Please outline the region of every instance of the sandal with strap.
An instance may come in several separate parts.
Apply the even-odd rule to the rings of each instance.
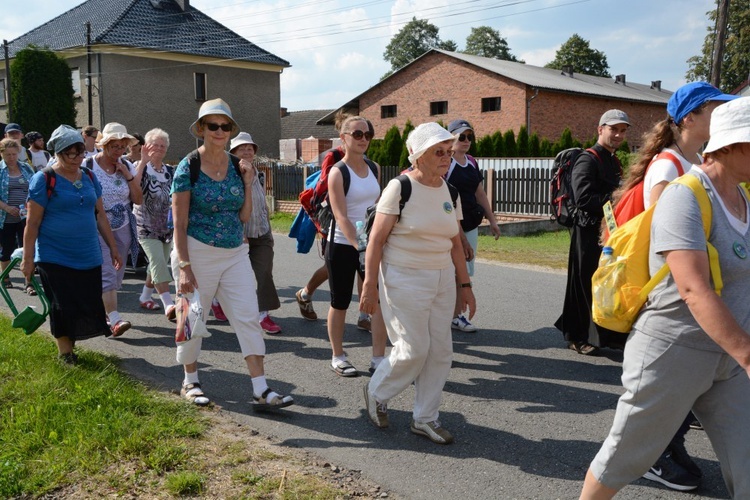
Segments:
[[[584,355],[592,355],[599,351],[597,347],[586,342],[568,342],[568,348],[575,351],[579,354]]]
[[[161,306],[152,300],[148,300],[144,302],[140,302],[140,306],[142,309],[151,310],[161,310]]]
[[[32,284],[28,283],[25,286],[25,293],[29,296],[36,296],[37,294],[36,290]]]
[[[334,365],[330,365],[332,371],[333,371],[338,375],[342,377],[358,377],[359,373],[353,365],[348,361],[344,361]]]
[[[192,383],[190,384],[183,384],[180,393],[181,397],[198,406],[205,406],[209,404],[210,400],[206,397],[201,388],[200,383]]]
[[[3,287],[7,289],[11,289],[14,288],[13,284],[10,278],[5,278],[2,283]]]
[[[294,399],[290,396],[282,396],[268,388],[267,388],[259,398],[254,396],[252,404],[255,410],[264,410],[285,408],[294,404]]]

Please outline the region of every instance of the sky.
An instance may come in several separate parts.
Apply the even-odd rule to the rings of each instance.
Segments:
[[[438,27],[441,40],[454,40],[461,51],[472,27],[489,26],[499,31],[507,41],[513,55],[531,65],[541,66],[553,60],[557,50],[574,32],[589,41],[591,47],[606,54],[610,75],[625,74],[627,81],[649,84],[652,80],[661,80],[663,89],[674,90],[685,82],[688,58],[700,53],[709,23],[706,13],[715,8],[715,0],[456,0],[198,0],[190,0],[190,4],[262,48],[288,61],[292,65],[281,74],[281,105],[291,111],[337,108],[376,84],[391,67],[382,57],[389,40],[413,17],[427,20]],[[5,9],[0,19],[0,37],[10,41],[79,4],[82,0],[35,0],[33,16],[27,9]]]

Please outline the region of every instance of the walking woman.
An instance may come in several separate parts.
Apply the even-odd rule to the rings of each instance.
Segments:
[[[253,167],[244,160],[239,162],[239,173],[226,149],[230,138],[240,132],[227,103],[219,98],[204,102],[199,111],[199,118],[189,127],[192,135],[203,141],[203,145],[183,159],[176,169],[172,189],[172,204],[174,224],[174,247],[171,258],[174,276],[178,277],[178,292],[184,294],[199,290],[204,314],[208,309],[214,296],[219,299],[232,327],[235,331],[252,380],[253,404],[260,408],[280,408],[294,404],[291,396],[283,396],[269,389],[264,372],[265,346],[259,316],[255,280],[248,255],[248,245],[244,240],[243,225],[251,218]],[[181,395],[198,406],[210,403],[200,385],[197,369],[203,338],[194,338],[177,346],[177,361],[183,365],[184,374]]]
[[[133,165],[121,157],[128,146],[136,143],[137,139],[127,133],[126,127],[114,122],[104,125],[98,145],[101,151],[94,156],[86,159],[84,165],[93,171],[102,186],[102,200],[117,246],[119,255],[126,261],[129,250],[134,263],[137,259],[138,251],[136,225],[132,210],[132,204],[141,205],[143,196]],[[112,332],[112,337],[118,337],[131,328],[131,322],[122,319],[118,311],[117,291],[121,288],[125,270],[125,265],[116,270],[110,263],[110,248],[100,236],[100,245],[103,258],[102,271],[102,296]]]
[[[340,137],[345,146],[345,154],[341,161],[332,167],[328,179],[328,192],[334,219],[328,234],[325,257],[328,270],[331,302],[328,314],[328,334],[332,349],[331,369],[341,377],[356,377],[359,373],[348,359],[343,347],[346,312],[351,302],[355,276],[364,278],[360,258],[360,251],[355,224],[359,221],[364,222],[367,208],[376,202],[380,194],[379,176],[380,170],[377,164],[365,159],[364,155],[373,136],[365,119],[358,116],[351,116],[342,123]],[[376,307],[371,322],[373,353],[370,365],[371,371],[375,370],[384,358],[386,338],[385,328],[380,310]],[[349,178],[345,189],[345,176]]]
[[[439,444],[447,444],[453,441],[451,433],[441,425],[438,416],[442,391],[450,371],[452,360],[451,321],[457,294],[456,281],[458,277],[461,310],[469,309],[469,320],[473,317],[476,307],[460,236],[461,204],[454,205],[448,186],[443,178],[449,168],[455,137],[435,122],[418,125],[410,134],[406,142],[413,170],[408,173],[412,193],[400,213],[401,186],[399,180],[393,179],[383,191],[367,247],[365,280],[360,305],[361,310],[371,313],[377,310],[379,302],[393,348],[364,388],[366,409],[369,418],[376,427],[383,428],[389,425],[387,403],[415,382],[415,395],[411,433],[422,435]]]
[[[617,491],[646,472],[661,454],[691,408],[702,424],[719,459],[725,483],[731,498],[750,498],[750,403],[750,315],[746,304],[750,285],[750,261],[747,257],[750,239],[749,204],[745,191],[737,184],[750,181],[750,98],[739,98],[717,107],[711,117],[709,142],[705,149],[703,163],[686,174],[697,178],[707,192],[711,205],[711,230],[707,242],[700,207],[691,189],[681,185],[670,185],[663,192],[653,214],[648,266],[652,275],[666,263],[671,273],[655,287],[634,325],[625,348],[622,379],[625,390],[619,401],[610,433],[587,471],[581,499],[604,499],[613,497]],[[714,292],[706,243],[717,249],[723,283],[721,297]]]
[[[115,269],[122,267],[122,261],[103,206],[101,184],[89,170],[80,168],[86,154],[83,139],[78,131],[66,125],[61,125],[51,135],[47,145],[55,152],[57,160],[50,172],[41,171],[35,174],[30,183],[27,222],[24,237],[21,270],[28,281],[37,267],[46,296],[51,300],[50,329],[56,340],[60,359],[66,364],[75,364],[78,358],[73,351],[76,341],[111,334],[106,318],[101,292],[102,286],[102,253],[100,249],[99,238],[106,242],[111,266]],[[54,188],[49,193],[45,175],[55,175]]]
[[[14,139],[6,138],[0,141],[0,155],[2,159],[0,163],[0,244],[2,248],[0,255],[0,269],[5,270],[10,263],[11,255],[22,243],[24,230],[26,225],[26,202],[30,180],[34,173],[33,167],[18,159],[21,149],[18,143]],[[24,290],[29,295],[37,295],[33,287],[27,280]],[[5,288],[13,288],[9,275],[2,284]]]
[[[139,300],[141,308],[149,310],[160,310],[159,305],[154,302],[152,296],[155,288],[158,293],[168,320],[174,321],[176,310],[169,289],[169,285],[172,279],[168,263],[171,250],[172,232],[168,218],[171,207],[171,198],[170,191],[173,175],[173,168],[163,162],[169,146],[169,136],[163,129],[155,128],[146,133],[144,146],[141,151],[141,159],[137,165],[136,178],[142,192],[142,203],[134,206],[133,212],[137,223],[138,239],[148,259],[147,277]]]

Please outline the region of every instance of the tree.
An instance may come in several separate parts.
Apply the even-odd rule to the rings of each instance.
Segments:
[[[398,127],[394,124],[386,133],[384,139],[384,143],[382,151],[382,158],[383,162],[378,162],[382,165],[389,166],[395,166],[399,164],[403,146],[403,142]]]
[[[391,73],[408,64],[428,51],[435,48],[453,51],[457,49],[454,41],[442,41],[439,36],[439,28],[435,25],[426,20],[419,20],[414,16],[391,40],[387,46],[383,55],[385,60],[391,64]]]
[[[542,157],[542,146],[540,142],[540,138],[535,131],[530,137],[529,142],[529,156],[535,158]]]
[[[505,147],[502,134],[498,129],[494,134],[492,134],[493,156],[500,158],[505,156]]]
[[[725,92],[731,92],[748,78],[750,71],[750,10],[746,1],[730,1],[727,34],[724,45],[720,83],[719,88]],[[686,76],[687,81],[710,81],[712,58],[716,36],[716,25],[717,11],[713,10],[707,13],[710,22],[701,53],[686,60],[689,66]]]
[[[573,34],[558,50],[554,60],[546,64],[545,67],[562,70],[566,66],[572,67],[574,72],[595,76],[610,77],[606,56],[603,52],[591,48],[588,40],[584,39],[577,34]]]
[[[17,52],[10,69],[12,83],[11,94],[13,106],[13,121],[20,123],[26,131],[34,130],[38,131],[47,139],[53,130],[61,124],[76,125],[76,113],[70,68],[64,59],[48,49],[42,49],[31,45]]]
[[[471,27],[471,32],[466,39],[466,48],[463,52],[467,54],[510,61],[519,62],[517,58],[511,53],[506,39],[502,37],[499,31],[487,26]]]
[[[530,148],[528,131],[525,125],[522,125],[519,130],[518,136],[516,140],[516,148],[518,157],[530,157]]]
[[[479,139],[476,144],[477,148],[477,156],[487,158],[495,156],[492,136],[486,135]]]
[[[504,152],[506,157],[517,157],[518,155],[516,142],[515,135],[512,129],[508,129],[503,136]]]
[[[409,167],[410,163],[408,159],[409,154],[407,148],[403,146],[399,164],[400,167],[405,168]],[[401,136],[404,141],[408,138],[408,136],[415,128],[410,120],[407,120],[404,126],[404,129]]]

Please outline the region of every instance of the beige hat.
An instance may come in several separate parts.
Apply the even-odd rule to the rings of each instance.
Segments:
[[[406,145],[409,153],[408,159],[413,166],[420,157],[431,147],[442,142],[450,140],[456,140],[456,136],[452,134],[436,122],[429,122],[418,125],[409,135],[406,141]]]
[[[253,145],[256,154],[258,150],[258,145],[253,141],[252,137],[249,133],[245,132],[240,132],[235,138],[231,140],[230,145],[230,152],[234,151],[238,146],[245,144],[249,144]]]
[[[742,97],[727,102],[715,108],[711,114],[710,127],[710,139],[703,153],[708,153],[716,151],[726,146],[737,143],[750,143],[750,97]]]
[[[220,98],[217,98],[203,103],[200,108],[198,118],[189,128],[190,133],[196,138],[200,140],[204,139],[202,136],[198,135],[198,125],[201,119],[202,118],[209,115],[221,115],[225,116],[229,119],[233,127],[229,137],[235,137],[239,131],[239,127],[232,116],[231,110],[228,104]]]
[[[132,145],[138,142],[136,138],[128,134],[125,126],[116,122],[112,122],[105,125],[105,126],[101,132],[101,137],[98,141],[98,146],[103,146],[113,140],[129,139],[129,144]]]

